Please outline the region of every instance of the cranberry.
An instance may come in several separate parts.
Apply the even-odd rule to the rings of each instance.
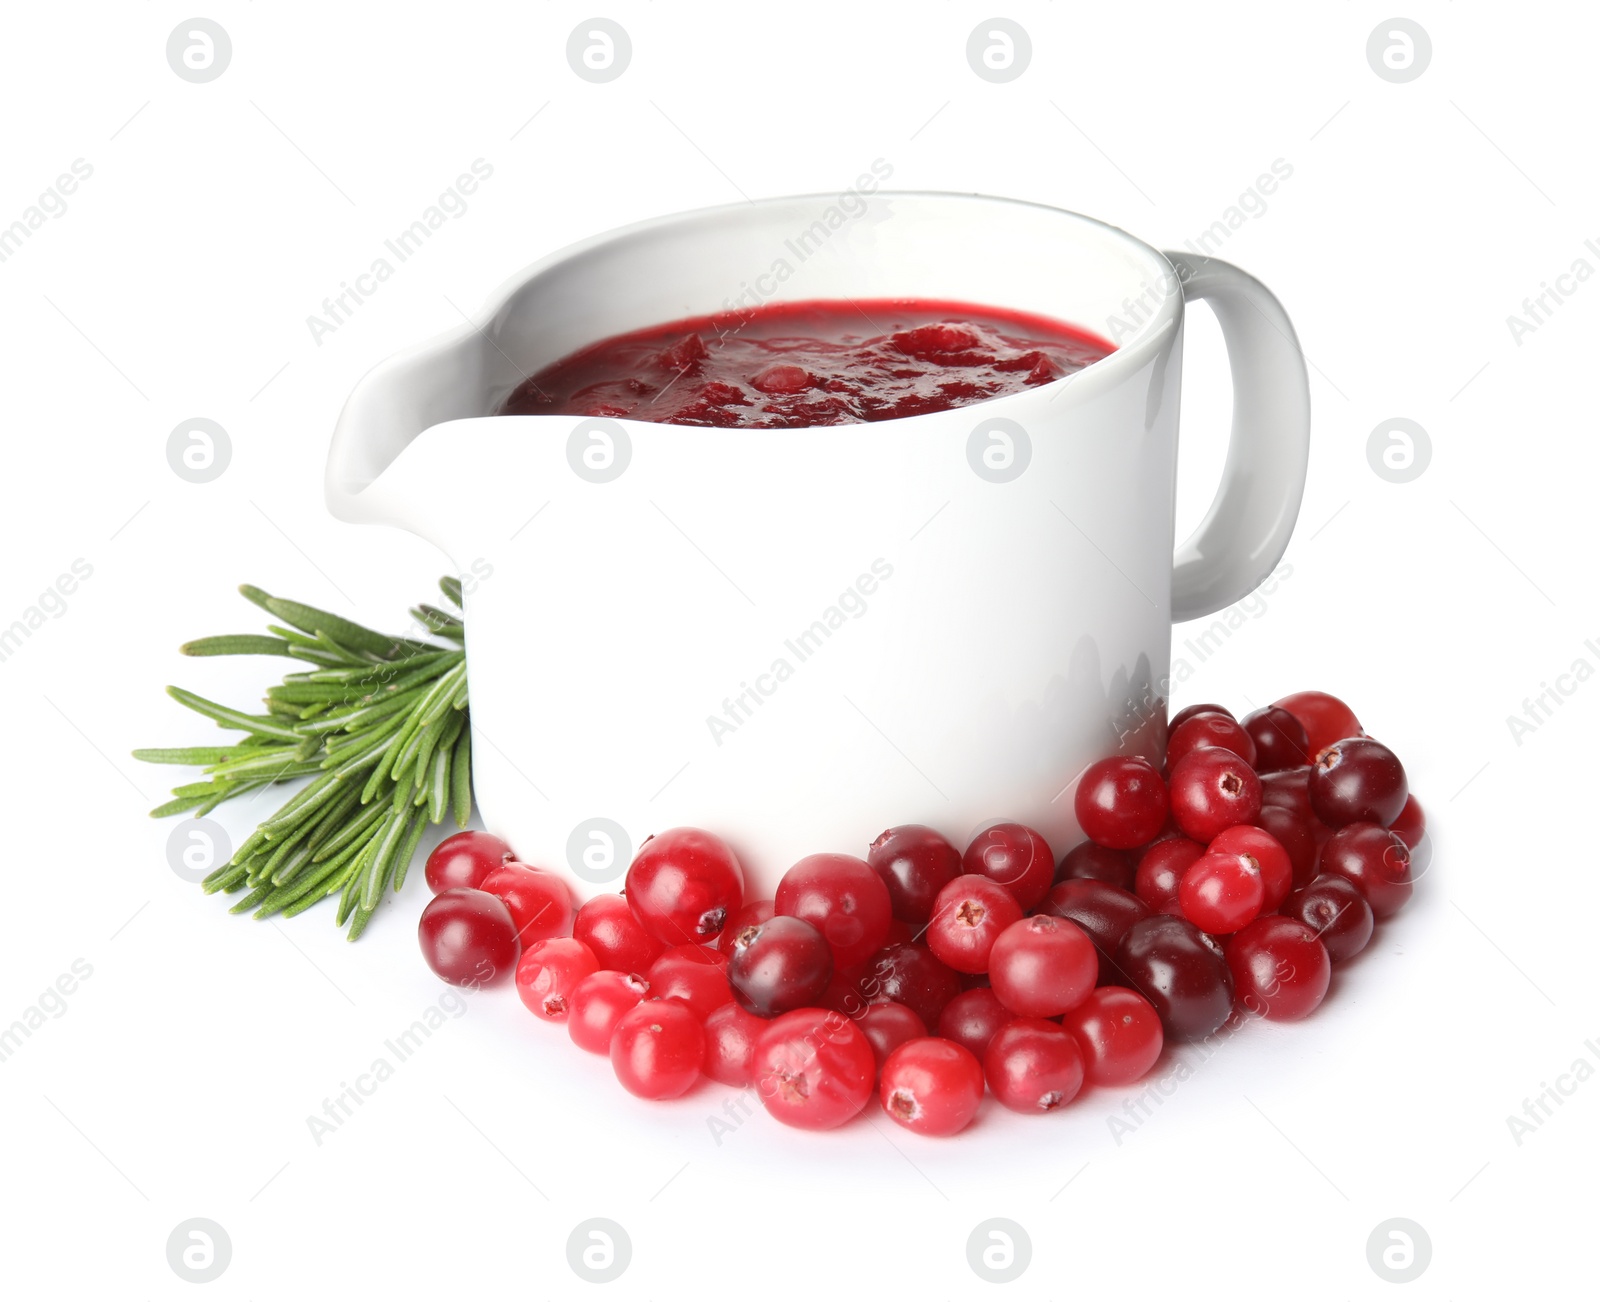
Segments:
[[[612,970],[598,970],[583,978],[571,992],[567,1021],[568,1033],[576,1045],[590,1052],[604,1054],[608,1052],[611,1036],[622,1016],[641,1001],[649,991],[649,983],[638,975]]]
[[[1287,850],[1269,833],[1257,826],[1237,826],[1226,830],[1213,839],[1207,848],[1207,855],[1228,855],[1241,857],[1260,874],[1263,890],[1262,913],[1274,913],[1287,897],[1293,885],[1293,866]]]
[[[735,913],[718,938],[716,947],[726,957],[731,958],[736,937],[748,927],[760,925],[775,915],[775,903],[772,899],[748,902]]]
[[[1358,737],[1338,741],[1318,752],[1307,783],[1312,812],[1331,827],[1357,822],[1374,822],[1387,826],[1400,815],[1408,795],[1406,775],[1398,757],[1387,747],[1370,738]]]
[[[1205,932],[1216,936],[1235,932],[1260,914],[1264,898],[1264,887],[1260,868],[1245,855],[1207,852],[1185,872],[1180,885],[1179,899],[1183,917]]]
[[[1319,690],[1293,693],[1273,703],[1287,711],[1299,721],[1307,733],[1307,753],[1314,756],[1325,747],[1340,739],[1362,735],[1363,729],[1350,708],[1337,698]]]
[[[1061,883],[1051,889],[1039,912],[1070,920],[1084,931],[1093,943],[1098,956],[1097,984],[1109,984],[1118,980],[1114,960],[1116,950],[1128,928],[1151,914],[1151,909],[1134,894],[1101,881],[1075,880]]]
[[[927,826],[911,824],[890,828],[873,841],[866,860],[879,874],[888,889],[895,919],[918,925],[928,922],[939,890],[962,872],[961,854],[942,835]]]
[[[1261,777],[1263,805],[1276,805],[1288,809],[1304,819],[1313,819],[1309,796],[1310,767],[1308,765],[1284,770]]]
[[[855,1020],[872,1048],[877,1069],[881,1072],[884,1063],[892,1052],[908,1041],[928,1035],[928,1030],[921,1018],[907,1006],[889,1001],[884,1001],[868,1005]]]
[[[1019,1018],[1002,1027],[992,1038],[983,1058],[984,1072],[990,1090],[1005,1108],[1024,1113],[1049,1112],[1073,1100],[1083,1083],[1085,1068],[1082,1053],[1075,1038],[1055,1022],[1034,1018]]]
[[[1094,987],[1098,976],[1098,956],[1090,937],[1072,921],[1044,914],[1025,918],[1009,926],[992,945],[989,961],[989,978],[997,998],[1017,1015],[1029,1017],[1056,1017],[1079,1004]]]
[[[627,872],[624,890],[636,918],[650,935],[666,944],[713,943],[742,901],[743,872],[731,849],[716,836],[695,828],[676,828],[649,838],[640,848]]]
[[[775,913],[806,920],[824,936],[832,950],[834,963],[843,969],[862,963],[883,946],[892,914],[889,892],[882,879],[865,861],[843,854],[813,854],[802,859],[785,873],[776,891]]]
[[[946,1005],[939,1019],[937,1029],[940,1036],[961,1044],[981,1058],[994,1034],[1003,1026],[1015,1018],[1015,1014],[1004,1006],[990,987],[978,987],[960,993]]]
[[[1143,1077],[1159,1058],[1164,1042],[1161,1021],[1152,1005],[1135,991],[1120,986],[1103,986],[1093,991],[1087,999],[1062,1019],[1063,1026],[1076,1040],[1084,1058],[1086,1083],[1102,1086],[1128,1086]]]
[[[656,1000],[679,1000],[689,1007],[701,1022],[716,1008],[733,1000],[729,979],[722,966],[668,950],[649,969],[650,998]]]
[[[877,1070],[871,1045],[856,1024],[837,1012],[808,1008],[789,1012],[772,1021],[758,1041],[752,1064],[752,1080],[767,1111],[780,1122],[805,1129],[821,1130],[837,1127],[857,1115],[871,1096]]]
[[[1371,907],[1375,918],[1382,920],[1394,915],[1410,898],[1412,891],[1409,850],[1402,839],[1391,831],[1374,823],[1352,823],[1337,830],[1323,847],[1319,863],[1322,872],[1336,874],[1349,880],[1359,888]]]
[[[619,1019],[611,1038],[609,1054],[616,1077],[631,1094],[648,1099],[669,1099],[685,1094],[699,1079],[705,1054],[705,1033],[700,1021],[686,1004],[673,1000],[650,999],[638,1004]]]
[[[1390,829],[1403,840],[1409,849],[1416,849],[1425,834],[1426,825],[1424,812],[1420,804],[1413,795],[1408,794],[1405,804],[1400,813],[1389,825]]]
[[[1152,912],[1180,916],[1179,887],[1184,872],[1205,853],[1205,845],[1183,836],[1175,836],[1155,843],[1143,855],[1136,870],[1134,889],[1137,896]]]
[[[1177,712],[1169,721],[1169,734],[1194,717],[1205,715],[1217,715],[1230,720],[1234,718],[1232,712],[1219,704],[1211,703],[1202,703],[1188,706]]]
[[[1207,842],[1230,826],[1252,822],[1259,814],[1262,798],[1261,784],[1252,768],[1239,756],[1217,747],[1207,747],[1191,752],[1174,767],[1170,783],[1172,816],[1181,831],[1195,840]]]
[[[1299,815],[1285,805],[1264,804],[1255,825],[1267,833],[1283,848],[1290,861],[1293,887],[1305,886],[1315,875],[1320,848],[1311,826],[1312,820]]]
[[[984,1072],[978,1060],[968,1049],[949,1040],[936,1037],[923,1037],[906,1042],[893,1051],[883,1066],[880,1095],[884,1110],[899,1124],[916,1133],[931,1136],[948,1136],[963,1130],[977,1113],[984,1091]]]
[[[1215,746],[1229,751],[1239,756],[1248,764],[1254,766],[1257,759],[1255,744],[1249,733],[1234,719],[1217,714],[1201,714],[1190,718],[1171,732],[1165,757],[1170,772],[1190,752],[1208,746]]]
[[[1168,791],[1157,768],[1141,757],[1110,757],[1090,765],[1080,779],[1074,799],[1074,813],[1087,838],[1110,849],[1132,849],[1152,841],[1164,828],[1168,811]]]
[[[454,888],[478,888],[486,875],[514,856],[511,848],[503,839],[483,831],[463,831],[450,836],[441,841],[429,855],[425,867],[425,881],[435,895]]]
[[[1262,774],[1303,766],[1310,763],[1312,754],[1306,729],[1293,714],[1279,706],[1267,706],[1246,716],[1242,723],[1255,746],[1256,753],[1255,768]]]
[[[728,979],[734,998],[742,1008],[760,1017],[771,1018],[794,1009],[817,1005],[827,989],[834,971],[832,952],[822,932],[808,920],[780,914],[764,922],[743,928],[735,938],[732,955],[728,965]]]
[[[435,974],[451,984],[476,987],[493,983],[516,967],[519,949],[514,920],[503,901],[485,892],[467,888],[450,888],[441,892],[423,909],[417,930],[424,959]]]
[[[565,882],[558,876],[512,861],[495,869],[484,877],[480,888],[504,900],[518,929],[520,943],[525,947],[542,940],[570,935],[573,927],[575,908],[571,893]]]
[[[704,1020],[706,1044],[703,1068],[705,1074],[720,1083],[745,1088],[751,1083],[751,1068],[757,1042],[769,1025],[768,1021],[744,1010],[735,1003],[729,1002],[714,1009]]]
[[[1373,912],[1358,887],[1344,877],[1329,873],[1318,876],[1307,886],[1292,894],[1282,908],[1283,915],[1305,923],[1321,940],[1332,962],[1343,962],[1361,952],[1369,942],[1374,929]]]
[[[975,836],[963,855],[962,866],[966,874],[986,877],[1007,889],[1024,911],[1033,908],[1049,889],[1054,879],[1056,863],[1051,848],[1039,833],[1019,823],[999,823],[986,828]]]
[[[1219,944],[1183,918],[1156,916],[1134,924],[1125,935],[1117,953],[1117,965],[1131,986],[1154,1005],[1167,1037],[1174,1040],[1198,1040],[1215,1032],[1229,1017],[1233,1000],[1232,979]]]
[[[535,943],[523,953],[516,969],[516,986],[518,994],[525,1006],[542,1020],[564,1023],[568,1018],[571,997],[577,987],[585,978],[598,971],[598,964],[593,953],[583,943],[572,938],[552,938]]]
[[[1278,916],[1260,917],[1231,938],[1225,948],[1238,1002],[1247,1012],[1278,1021],[1292,1021],[1305,1017],[1320,1005],[1328,989],[1331,973],[1330,957],[1312,928],[1291,918]]]
[[[886,946],[869,964],[863,983],[869,1002],[882,999],[904,1004],[916,1012],[927,1027],[937,1025],[943,1008],[960,992],[960,981],[957,973],[940,961],[925,946],[909,943]]]
[[[621,894],[607,893],[592,897],[578,909],[573,926],[573,936],[589,946],[603,970],[615,970],[627,973],[645,973],[663,950],[662,944],[646,932],[634,916],[625,898]]]
[[[967,874],[953,880],[939,892],[934,914],[925,934],[928,946],[940,961],[958,972],[981,973],[987,969],[990,949],[1002,931],[1023,917],[1023,912],[1012,893],[983,875]]]
[[[1056,883],[1072,880],[1091,880],[1103,882],[1125,889],[1132,889],[1136,862],[1134,856],[1126,851],[1109,849],[1089,840],[1085,840],[1071,850],[1062,858],[1056,874]]]

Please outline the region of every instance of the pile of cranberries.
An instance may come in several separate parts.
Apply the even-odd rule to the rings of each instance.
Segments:
[[[740,862],[715,834],[681,827],[648,838],[627,871],[624,893],[597,896],[577,909],[562,878],[517,862],[503,840],[473,831],[444,840],[426,863],[432,899],[418,927],[425,959],[445,981],[483,986],[514,970],[519,997],[537,1018],[564,1025],[579,1047],[608,1056],[621,1084],[640,1098],[674,1099],[704,1077],[755,1091],[773,1117],[803,1129],[835,1128],[859,1114],[875,1092],[892,1120],[922,1135],[953,1135],[974,1119],[986,1089],[1007,1109],[1034,1114],[1062,1108],[1086,1085],[1128,1086],[1153,1068],[1168,1041],[1200,1040],[1245,1017],[1299,1020],[1323,1002],[1333,965],[1355,956],[1412,894],[1410,853],[1423,836],[1424,819],[1394,752],[1365,734],[1347,705],[1323,692],[1300,692],[1238,720],[1220,705],[1191,705],[1171,719],[1165,770],[1138,756],[1104,758],[1080,775],[1074,813],[1087,838],[1058,861],[1042,835],[1016,822],[984,828],[962,852],[930,827],[904,824],[882,833],[863,859],[831,852],[804,857],[784,875],[772,900],[746,901]]]

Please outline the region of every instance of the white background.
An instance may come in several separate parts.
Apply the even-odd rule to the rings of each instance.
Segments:
[[[168,4],[11,7],[0,52],[0,225],[18,218],[79,157],[94,174],[0,269],[6,476],[0,626],[18,617],[79,557],[94,573],[0,669],[9,819],[0,1026],[21,1015],[78,958],[93,974],[0,1068],[6,1125],[0,1277],[10,1297],[192,1297],[164,1255],[174,1225],[203,1216],[227,1229],[233,1262],[203,1296],[263,1299],[365,1293],[514,1297],[814,1296],[819,1289],[942,1297],[1209,1294],[1387,1297],[1365,1251],[1375,1225],[1402,1216],[1425,1227],[1433,1261],[1404,1297],[1501,1297],[1588,1280],[1600,1083],[1585,1081],[1519,1145],[1506,1120],[1580,1058],[1600,1064],[1600,998],[1594,986],[1593,679],[1519,745],[1505,722],[1600,638],[1592,564],[1593,376],[1600,288],[1588,282],[1519,346],[1505,320],[1600,237],[1593,153],[1595,18],[1573,7],[1414,4],[1434,51],[1420,79],[1391,85],[1367,64],[1367,36],[1389,13],[1375,6],[1008,4],[1034,43],[1025,75],[995,86],[967,67],[966,37],[991,12],[965,3],[707,7],[631,2],[602,10],[631,33],[633,64],[612,84],[586,84],[565,63],[566,36],[590,12],[567,5],[216,5],[204,11],[232,35],[232,64],[209,85],[180,80],[163,52],[185,9]],[[316,1145],[305,1120],[443,992],[414,949],[421,875],[352,947],[320,909],[281,926],[235,919],[167,867],[169,825],[144,816],[184,774],[135,764],[129,749],[217,738],[160,693],[172,681],[248,708],[275,663],[179,660],[179,641],[263,624],[232,588],[244,580],[396,630],[444,566],[426,543],[332,521],[320,498],[325,443],[344,394],[377,359],[452,325],[516,268],[572,240],[646,216],[754,196],[841,189],[880,156],[899,187],[989,191],[1091,212],[1164,247],[1197,236],[1281,157],[1294,174],[1221,250],[1281,295],[1313,364],[1314,452],[1290,575],[1178,696],[1248,708],[1303,686],[1335,690],[1403,757],[1436,829],[1432,872],[1307,1024],[1247,1027],[1118,1145],[1108,1127],[1125,1094],[1101,1092],[1038,1121],[987,1111],[957,1142],[922,1141],[877,1119],[816,1137],[755,1117],[717,1144],[706,1122],[729,1093],[712,1085],[671,1106],[640,1104],[503,988],[475,997],[337,1133]],[[495,169],[461,215],[319,347],[305,320],[479,157]],[[1186,364],[1182,526],[1198,521],[1220,468],[1228,385],[1213,326],[1198,313]],[[593,1215],[616,1220],[632,1239],[632,1265],[615,1285],[583,1283],[567,1266],[567,1234]],[[165,461],[168,432],[196,414],[226,427],[234,456],[215,483],[184,483]],[[991,1216],[1025,1227],[1033,1263],[1015,1284],[985,1284],[967,1267],[967,1235]],[[1368,433],[1394,415],[1426,427],[1434,456],[1420,479],[1393,485],[1368,466]],[[218,815],[239,835],[265,806]]]

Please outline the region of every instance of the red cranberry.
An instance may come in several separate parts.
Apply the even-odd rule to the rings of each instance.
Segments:
[[[780,914],[760,924],[744,928],[736,937],[728,967],[728,980],[739,1006],[760,1017],[769,1018],[800,1008],[818,1005],[828,987],[834,971],[832,952],[822,932],[808,920]]]
[[[649,838],[640,848],[628,870],[624,889],[632,910],[646,931],[664,944],[713,943],[742,901],[743,872],[733,852],[720,838],[695,828],[676,828]]]
[[[992,1038],[983,1058],[984,1072],[990,1090],[1002,1105],[1014,1111],[1032,1114],[1052,1111],[1070,1102],[1082,1086],[1085,1068],[1082,1053],[1075,1038],[1055,1022],[1034,1018],[1019,1018],[1002,1027]]]
[[[1304,886],[1315,876],[1320,847],[1311,828],[1311,820],[1302,817],[1286,806],[1271,804],[1264,804],[1255,824],[1278,842],[1290,859],[1293,887]]]
[[[484,877],[481,888],[505,901],[518,928],[519,941],[525,948],[539,941],[571,935],[576,908],[566,882],[557,876],[511,861],[495,869]]]
[[[1256,749],[1256,769],[1262,774],[1308,765],[1313,757],[1306,729],[1293,714],[1279,706],[1267,706],[1246,716],[1242,722]]]
[[[1202,714],[1190,718],[1170,733],[1166,754],[1169,771],[1192,751],[1208,746],[1215,746],[1229,751],[1239,756],[1248,764],[1254,766],[1257,758],[1254,741],[1244,727],[1231,718],[1216,714]]]
[[[728,977],[720,965],[681,955],[669,950],[652,965],[648,974],[651,1000],[681,1000],[702,1021],[716,1008],[731,1001],[733,996]]]
[[[1305,1017],[1320,1005],[1328,989],[1331,973],[1330,957],[1312,928],[1291,918],[1278,916],[1261,916],[1230,939],[1225,949],[1238,1003],[1249,1013],[1278,1021],[1292,1021]]]
[[[669,1099],[685,1094],[699,1079],[705,1054],[705,1034],[701,1023],[687,1005],[676,1000],[650,999],[638,1004],[619,1019],[611,1038],[609,1054],[617,1079],[631,1094],[648,1099]]]
[[[1299,721],[1307,733],[1307,752],[1313,756],[1332,743],[1343,738],[1360,736],[1363,732],[1361,725],[1347,705],[1334,696],[1318,691],[1306,691],[1292,694],[1272,703],[1287,711]]]
[[[1170,783],[1172,816],[1181,831],[1192,839],[1207,842],[1230,826],[1251,822],[1259,815],[1262,798],[1261,784],[1252,768],[1236,754],[1216,747],[1207,747],[1191,752],[1174,767]]]
[[[932,1136],[949,1136],[965,1128],[977,1113],[984,1091],[984,1073],[978,1059],[966,1048],[945,1038],[927,1037],[911,1040],[895,1049],[883,1065],[880,1096],[885,1111],[896,1122],[915,1133]]]
[[[814,926],[826,939],[836,965],[845,969],[862,963],[883,946],[892,914],[889,892],[881,877],[864,861],[844,854],[814,854],[801,859],[783,875],[776,892],[775,913],[802,919]]]
[[[706,1044],[703,1068],[705,1074],[720,1083],[740,1087],[751,1084],[751,1068],[757,1042],[769,1025],[768,1021],[746,1011],[735,1003],[729,1002],[714,1009],[704,1020]]]
[[[1120,986],[1103,986],[1093,991],[1087,999],[1062,1018],[1063,1027],[1074,1036],[1083,1055],[1087,1084],[1103,1086],[1126,1086],[1142,1078],[1158,1060],[1164,1043],[1161,1021],[1152,1005],[1135,991]]]
[[[1364,895],[1350,880],[1334,874],[1324,874],[1317,877],[1307,886],[1293,893],[1284,904],[1282,914],[1307,925],[1321,940],[1332,962],[1339,963],[1355,956],[1368,944],[1374,929],[1373,913]]]
[[[946,1005],[938,1021],[937,1031],[940,1036],[961,1044],[981,1058],[994,1034],[1003,1026],[1015,1018],[1015,1014],[1004,1006],[990,987],[978,987],[960,993]]]
[[[578,985],[587,977],[598,971],[597,960],[585,944],[572,938],[551,938],[534,944],[523,953],[516,969],[516,986],[518,994],[525,1006],[541,1019],[554,1022],[567,1022],[571,998]]]
[[[1426,826],[1424,811],[1414,796],[1409,794],[1399,816],[1389,824],[1390,829],[1403,840],[1409,849],[1416,849],[1425,834]]]
[[[1136,861],[1130,852],[1102,847],[1093,841],[1085,840],[1068,852],[1062,859],[1056,873],[1056,883],[1072,880],[1093,880],[1107,883],[1126,890],[1132,888]]]
[[[511,848],[503,839],[483,831],[463,831],[450,836],[441,841],[429,855],[425,867],[425,881],[435,895],[454,888],[479,888],[487,874],[514,856]]]
[[[1400,816],[1408,796],[1406,775],[1398,758],[1389,748],[1370,738],[1360,737],[1338,741],[1319,752],[1312,766],[1307,789],[1313,813],[1331,827],[1357,822],[1374,822],[1387,826]]]
[[[1264,888],[1260,868],[1246,856],[1235,854],[1217,854],[1208,852],[1190,866],[1181,880],[1179,898],[1183,917],[1202,930],[1213,935],[1223,935],[1237,931],[1260,914],[1264,898]]]
[[[856,1024],[837,1012],[808,1008],[789,1012],[772,1021],[759,1039],[752,1064],[752,1080],[767,1111],[780,1122],[805,1129],[821,1130],[837,1127],[857,1115],[871,1096],[877,1070],[871,1045]]]
[[[587,944],[594,953],[602,969],[643,974],[663,951],[663,945],[643,929],[621,894],[608,893],[594,896],[578,909],[573,926],[573,936]]]
[[[1044,914],[1017,920],[996,939],[989,956],[989,977],[995,994],[1007,1008],[1024,1017],[1056,1017],[1079,1004],[1095,986],[1098,974],[1098,955],[1088,935],[1072,921]]]
[[[1392,916],[1410,900],[1412,889],[1409,850],[1401,839],[1391,831],[1374,823],[1354,823],[1338,829],[1323,847],[1319,863],[1322,872],[1336,874],[1349,880],[1361,890],[1378,921]]]
[[[958,974],[939,960],[924,946],[908,943],[889,945],[870,961],[863,983],[869,1003],[881,999],[904,1004],[916,1012],[926,1026],[937,1026],[942,1010],[961,991]]]
[[[1238,856],[1259,873],[1263,888],[1262,913],[1274,913],[1287,897],[1293,885],[1293,866],[1287,850],[1272,836],[1258,826],[1237,826],[1226,830],[1213,839],[1207,848],[1207,854]]]
[[[487,892],[466,888],[452,888],[442,891],[423,909],[417,931],[424,958],[434,973],[451,984],[472,987],[491,984],[512,971],[518,960],[519,945],[514,921],[504,902]]]
[[[649,991],[649,983],[638,975],[612,970],[598,970],[583,978],[571,992],[567,1021],[568,1032],[574,1043],[591,1053],[605,1054],[609,1051],[610,1039],[620,1018],[642,1000]]]
[[[1175,836],[1155,843],[1143,855],[1136,870],[1134,890],[1139,899],[1144,902],[1151,912],[1180,916],[1179,887],[1184,872],[1205,853],[1205,845],[1183,836]]]
[[[926,932],[927,945],[940,961],[958,972],[981,973],[987,969],[990,950],[1000,933],[1024,915],[1013,894],[984,876],[968,874],[955,879],[944,887],[937,898],[935,912]]]
[[[734,914],[717,939],[716,947],[726,957],[731,958],[736,937],[746,928],[759,925],[774,916],[776,910],[774,900],[760,900],[746,903]]]
[[[1051,848],[1039,833],[1019,823],[1000,823],[984,829],[969,844],[963,856],[962,867],[966,874],[986,877],[1009,890],[1024,911],[1033,908],[1049,889],[1055,874],[1055,860]]]
[[[1117,965],[1131,986],[1154,1005],[1167,1037],[1174,1040],[1198,1040],[1219,1030],[1230,1014],[1233,1000],[1232,979],[1219,944],[1186,920],[1167,916],[1156,916],[1134,924],[1125,935],[1117,953]]]
[[[1116,950],[1128,928],[1151,914],[1150,908],[1134,894],[1103,882],[1076,880],[1061,883],[1053,887],[1039,911],[1071,921],[1088,935],[1097,953],[1097,984],[1110,984],[1118,981],[1114,960]]]
[[[929,920],[939,890],[962,872],[961,854],[942,835],[926,826],[912,824],[890,828],[873,841],[866,860],[882,878],[889,892],[894,918],[919,926]]]
[[[1157,768],[1141,757],[1110,757],[1090,765],[1080,779],[1074,799],[1074,813],[1088,839],[1111,849],[1131,849],[1147,844],[1162,832],[1168,814],[1168,791]]]
[[[1227,719],[1234,719],[1232,712],[1219,704],[1211,703],[1201,703],[1185,707],[1172,716],[1169,722],[1169,734],[1194,717],[1205,715],[1218,715]]]
[[[877,1069],[881,1072],[884,1062],[901,1044],[928,1035],[928,1029],[917,1014],[904,1005],[888,1001],[868,1005],[855,1021],[871,1045]]]

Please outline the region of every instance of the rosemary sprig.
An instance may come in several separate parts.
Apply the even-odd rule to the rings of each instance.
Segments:
[[[208,777],[173,789],[173,799],[151,812],[157,817],[186,812],[202,817],[227,800],[284,781],[311,779],[241,843],[230,860],[204,879],[206,892],[246,893],[231,912],[293,916],[328,896],[339,897],[336,919],[354,941],[366,929],[387,889],[399,890],[426,825],[440,823],[448,812],[464,827],[471,812],[470,740],[462,616],[424,603],[411,610],[414,620],[444,643],[383,635],[339,616],[243,585],[240,593],[276,619],[267,633],[205,637],[181,647],[186,656],[277,655],[308,664],[267,689],[262,714],[236,710],[173,686],[166,690],[180,704],[245,737],[235,744],[135,750],[134,757],[150,763],[199,766]],[[449,577],[439,580],[445,599],[460,610],[460,584]]]

